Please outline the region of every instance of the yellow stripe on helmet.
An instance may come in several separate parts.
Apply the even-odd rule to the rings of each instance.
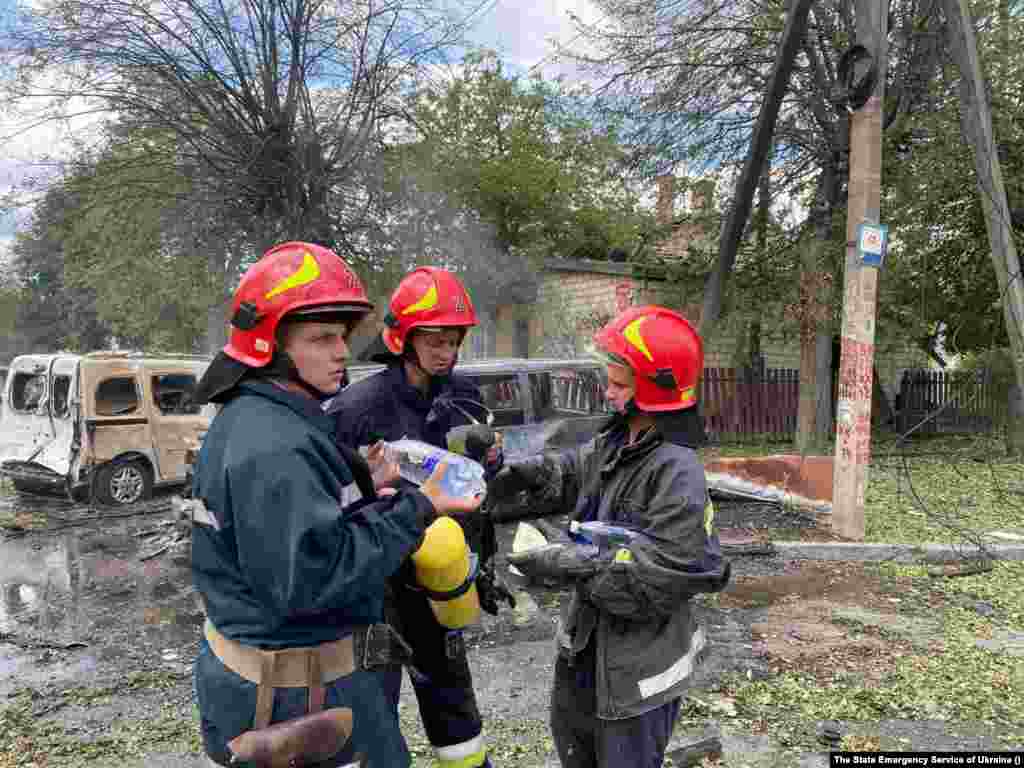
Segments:
[[[695,387],[689,387],[682,390],[680,396],[680,402],[689,404],[693,402],[695,398]]]
[[[303,255],[303,261],[297,270],[278,282],[270,291],[265,294],[265,299],[269,300],[279,294],[294,288],[311,283],[319,278],[321,274],[318,261],[306,250]]]
[[[438,300],[438,294],[436,285],[432,282],[430,287],[420,300],[404,309],[401,314],[404,315],[412,314],[431,309],[437,306]]]
[[[648,316],[643,316],[629,323],[623,331],[623,335],[628,342],[645,356],[647,360],[653,362],[653,357],[648,349],[644,340],[640,333],[640,327],[648,318]]]

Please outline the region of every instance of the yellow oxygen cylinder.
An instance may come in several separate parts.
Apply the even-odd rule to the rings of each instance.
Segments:
[[[476,575],[475,560],[469,549],[461,526],[453,518],[445,516],[437,519],[427,528],[424,540],[419,549],[412,555],[418,584],[427,591],[431,607],[439,623],[451,629],[460,629],[478,620],[480,612],[480,604],[475,582]]]

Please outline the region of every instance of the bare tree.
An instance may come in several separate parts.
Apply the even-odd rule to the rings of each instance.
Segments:
[[[152,133],[171,140],[154,143],[171,152],[175,168],[191,182],[183,210],[201,210],[204,219],[217,218],[221,226],[206,229],[221,236],[226,224],[241,233],[231,245],[194,239],[187,246],[208,252],[211,273],[223,275],[221,294],[210,297],[210,335],[223,337],[222,305],[247,257],[282,239],[297,238],[320,241],[345,251],[355,248],[370,205],[365,162],[381,118],[392,111],[403,87],[421,66],[438,60],[447,46],[459,40],[464,22],[426,0],[59,0],[41,5],[18,21],[0,49],[17,74],[3,84],[4,106],[44,122],[90,112],[115,118],[121,134],[138,138]],[[214,349],[221,339],[212,337],[207,343]]]

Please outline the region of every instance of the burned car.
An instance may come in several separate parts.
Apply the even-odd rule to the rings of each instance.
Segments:
[[[610,413],[604,397],[605,379],[604,366],[595,359],[494,358],[460,363],[456,367],[455,372],[471,381],[480,389],[484,405],[493,413],[492,426],[501,434],[506,457],[513,458],[537,453],[544,450],[570,447],[584,442],[594,435]],[[354,365],[349,368],[350,381],[358,381],[383,369],[382,365]]]
[[[210,406],[201,407],[191,402],[191,395],[209,360],[190,356],[148,357],[132,353],[96,352],[83,355],[70,354],[22,355],[12,360],[5,385],[0,428],[0,474],[11,479],[19,492],[60,492],[79,498],[88,497],[109,505],[130,504],[147,498],[155,486],[184,483],[186,450],[208,427],[214,411]]]

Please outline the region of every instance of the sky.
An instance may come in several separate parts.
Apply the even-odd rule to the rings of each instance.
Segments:
[[[10,152],[5,145],[0,150],[0,194],[8,190],[15,176],[16,168],[10,160]],[[0,213],[0,263],[2,263],[6,245],[13,235],[14,227],[14,217]],[[8,23],[14,6],[14,0],[0,0],[0,30]]]
[[[491,0],[480,12],[468,37],[471,43],[496,50],[512,71],[524,73],[538,68],[545,77],[573,76],[572,67],[554,62],[551,56],[551,40],[580,45],[570,14],[575,14],[588,22],[600,18],[596,7],[587,0]],[[40,171],[34,163],[43,153],[58,152],[62,142],[62,128],[53,125],[43,126],[20,132],[8,121],[0,116],[0,197],[28,175]],[[0,211],[0,263],[19,223],[26,219],[24,211],[17,216]],[[0,0],[0,30],[10,21],[16,0]]]
[[[539,66],[546,77],[554,77],[559,74],[573,75],[570,67],[552,62],[550,40],[556,40],[570,46],[582,44],[569,14],[574,14],[588,23],[600,19],[598,8],[587,0],[493,0],[492,4],[481,17],[469,37],[480,45],[495,49],[507,63],[523,71]]]

